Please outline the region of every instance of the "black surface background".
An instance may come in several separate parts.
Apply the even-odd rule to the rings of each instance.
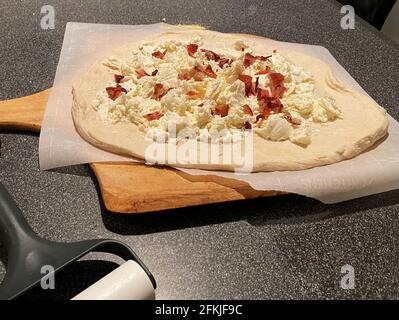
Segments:
[[[1,130],[0,179],[13,195],[31,225],[39,234],[52,240],[67,241],[102,237],[119,239],[132,246],[156,277],[158,284],[157,297],[166,299],[205,298],[259,299],[265,298],[399,298],[398,241],[399,190],[334,205],[325,205],[315,200],[293,195],[275,198],[183,209],[132,217],[109,213],[101,205],[98,186],[88,166],[83,165],[42,172],[38,171],[38,134]],[[54,77],[66,23],[70,21],[121,24],[143,24],[160,22],[163,17],[167,23],[197,23],[218,31],[252,33],[280,40],[324,45],[380,105],[398,120],[399,47],[357,18],[356,30],[342,30],[340,26],[340,8],[335,1],[286,0],[254,1],[56,1],[4,1],[0,2],[1,18],[0,99],[8,99],[34,93],[50,87]],[[83,262],[76,264],[57,278],[57,292],[34,292],[28,297],[68,298],[116,266],[113,262]],[[347,291],[339,289],[340,269],[343,264],[353,264],[356,274],[356,290]],[[57,14],[55,30],[40,30],[40,7],[46,4],[53,5]],[[4,260],[6,253],[0,244],[0,256]],[[0,266],[0,279],[5,269]]]

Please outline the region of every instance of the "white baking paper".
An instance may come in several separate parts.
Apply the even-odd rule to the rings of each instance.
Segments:
[[[39,147],[40,166],[41,170],[84,163],[110,161],[139,161],[135,159],[120,156],[98,149],[84,141],[75,130],[71,116],[72,97],[71,93],[72,83],[79,77],[97,60],[111,54],[113,50],[125,43],[137,41],[166,29],[175,28],[162,23],[151,25],[130,26],[76,23],[67,23],[65,35],[58,66],[51,94],[49,98],[41,131]],[[390,123],[389,136],[376,147],[353,159],[326,166],[300,171],[254,173],[245,175],[239,175],[232,172],[209,171],[193,169],[178,169],[193,175],[216,175],[245,181],[256,190],[274,190],[300,194],[317,199],[326,203],[334,203],[392,190],[399,188],[399,123],[389,116]],[[324,47],[310,45],[287,43],[264,39],[265,45],[275,48],[296,50],[321,59],[331,66],[337,78],[348,86],[366,94],[360,86]]]

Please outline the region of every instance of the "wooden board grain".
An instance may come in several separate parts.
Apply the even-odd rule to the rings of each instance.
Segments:
[[[147,166],[143,164],[131,163],[93,163],[89,165],[94,172],[99,183],[101,194],[105,207],[112,212],[134,214],[215,203],[279,195],[284,193],[273,191],[257,191],[253,189],[246,183],[242,181],[214,176],[193,176],[168,167]],[[34,131],[39,133],[47,100],[50,93],[50,88],[42,92],[25,97],[10,100],[0,101],[0,128]]]
[[[138,213],[214,203],[247,199],[277,195],[282,193],[270,191],[257,191],[253,189],[245,182],[216,176],[192,176],[175,169],[164,167],[148,166],[144,164],[130,163],[92,163],[91,167],[95,173],[99,183],[105,206],[108,210],[113,212]]]

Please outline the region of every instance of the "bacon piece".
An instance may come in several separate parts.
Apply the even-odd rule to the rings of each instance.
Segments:
[[[151,99],[154,99],[159,101],[162,97],[166,95],[171,89],[172,88],[165,88],[162,84],[158,83],[156,83],[154,87],[154,91],[151,97]]]
[[[270,79],[271,85],[272,96],[278,98],[282,98],[286,90],[287,90],[283,84],[285,77],[280,73],[273,72],[268,75]]]
[[[258,123],[258,127],[261,127],[264,121],[267,120],[270,115],[282,112],[283,106],[280,101],[280,100],[269,96],[269,94],[268,90],[264,89],[259,89],[258,92],[258,100],[259,110],[260,114],[257,115],[255,123]]]
[[[273,72],[269,74],[269,77],[272,85],[275,86],[283,83],[285,78],[281,73],[279,73]]]
[[[219,60],[219,64],[218,64],[221,69],[222,67],[223,69],[224,65],[228,64],[226,65],[231,66],[232,61],[230,59],[224,58],[222,58]]]
[[[158,69],[154,70],[151,74],[151,76],[156,76],[158,72]]]
[[[140,70],[136,70],[135,72],[137,76],[138,80],[139,79],[145,76],[149,76],[149,74],[147,74],[147,72],[143,69],[138,69]]]
[[[258,88],[257,93],[257,99],[259,100],[267,98],[270,98],[269,90],[268,89],[264,89]]]
[[[127,93],[127,90],[119,85],[118,83],[116,86],[117,87],[108,87],[107,86],[106,91],[110,99],[115,100],[123,93]]]
[[[254,88],[253,89],[252,77],[247,75],[239,75],[238,78],[240,81],[244,82],[245,86],[245,94],[246,96],[255,95]]]
[[[271,103],[270,108],[271,106],[271,113],[274,114],[281,113],[283,111],[283,107],[284,107],[281,102],[277,97],[276,99],[272,100]]]
[[[178,74],[178,79],[183,80],[190,80],[191,78],[191,76],[189,72],[182,72]]]
[[[204,103],[202,103],[197,106],[199,107],[203,107],[204,105]]]
[[[261,61],[267,61],[268,59],[272,57],[272,55],[268,55],[270,56],[256,56],[256,60],[257,59]]]
[[[272,98],[274,97],[270,98],[269,98],[258,100],[259,110],[262,115],[267,113],[268,114],[274,114],[281,113],[283,109],[283,106],[278,98]]]
[[[266,61],[272,56],[253,56],[252,54],[248,53],[247,52],[244,56],[243,64],[245,68],[246,68],[252,65],[255,61],[255,60]]]
[[[198,92],[194,90],[189,90],[191,91],[186,92],[186,95],[190,97],[194,97],[198,96]]]
[[[186,46],[188,54],[189,54],[189,56],[193,57],[193,55],[197,52],[198,48],[198,45],[196,44],[190,44]]]
[[[196,66],[189,71],[185,71],[178,74],[178,79],[183,80],[188,80],[193,79],[196,81],[202,81],[206,77],[216,78],[217,74],[213,71],[211,66],[208,64],[205,68],[202,66]]]
[[[252,124],[249,122],[245,122],[244,127],[246,130],[251,130],[252,128]]]
[[[220,59],[220,55],[219,55],[214,52],[210,50],[205,49],[201,49],[201,52],[204,52],[206,57],[208,60],[212,60],[216,62],[218,62]]]
[[[153,53],[152,54],[153,57],[160,59],[164,59],[166,53],[166,49],[163,53],[160,51],[156,51]]]
[[[266,98],[268,99],[258,100],[259,108],[259,110],[262,115],[265,114],[277,114],[282,112],[283,108],[283,106],[278,98]]]
[[[271,71],[266,70],[262,70],[258,72],[254,75],[265,75],[269,73]]]
[[[189,79],[194,78],[195,81],[201,81],[205,78],[206,74],[204,72],[203,68],[197,66],[193,68],[191,72],[194,75]]]
[[[198,66],[194,67],[192,71],[194,80],[199,81],[201,81],[207,76],[211,78],[215,78],[217,77],[216,73],[212,70],[212,67],[208,64],[205,68]]]
[[[287,89],[282,85],[278,85],[278,86],[272,88],[272,95],[277,98],[282,98]]]
[[[193,90],[191,90],[187,92],[186,95],[190,96],[194,96],[198,95],[198,92]]]
[[[249,53],[247,53],[244,55],[244,59],[243,64],[245,68],[246,68],[252,65],[255,61],[255,57]]]
[[[249,105],[244,105],[243,108],[244,115],[245,114],[252,116],[253,116],[253,112]]]
[[[116,83],[119,84],[122,80],[124,77],[125,76],[121,75],[115,74],[114,77]]]
[[[283,104],[282,106],[281,102],[278,97],[270,96],[269,91],[266,89],[261,89],[259,88],[257,92],[257,97],[259,108],[260,114],[269,116],[268,115],[270,114],[281,113],[283,109]]]
[[[161,118],[164,115],[160,112],[156,111],[157,112],[150,113],[144,116],[145,119],[149,121],[157,120]]]
[[[218,115],[222,117],[226,117],[228,115],[229,109],[229,105],[225,104],[223,105],[216,105],[214,112],[215,115]]]
[[[258,100],[259,110],[261,116],[263,117],[268,111],[268,101],[265,99],[261,99],[263,100]]]
[[[208,64],[204,70],[203,72],[209,77],[213,78],[217,78],[217,75],[216,74],[212,69],[211,65]]]
[[[287,111],[285,111],[284,114],[284,118],[290,123],[296,126],[297,126],[301,124],[301,120],[299,119],[293,118],[291,114]]]

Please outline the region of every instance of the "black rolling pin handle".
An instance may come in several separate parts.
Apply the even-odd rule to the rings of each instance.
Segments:
[[[9,193],[0,181],[0,240],[5,246],[8,250],[12,244],[16,245],[17,243],[21,243],[27,237],[31,237],[35,235],[34,231],[30,227],[24,217],[20,209],[19,209]]]

